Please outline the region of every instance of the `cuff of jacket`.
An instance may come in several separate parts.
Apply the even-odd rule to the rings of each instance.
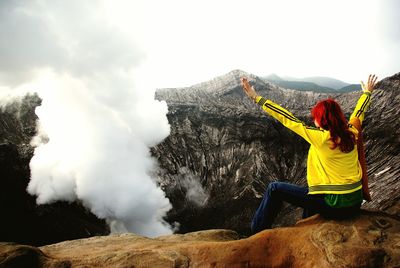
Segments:
[[[369,96],[371,96],[372,92],[369,90],[363,90],[363,94],[365,94]]]
[[[264,106],[267,101],[267,99],[261,96],[257,96],[255,100],[255,102],[261,106]]]

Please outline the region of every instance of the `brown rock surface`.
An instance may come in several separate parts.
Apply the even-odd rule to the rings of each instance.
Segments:
[[[338,221],[324,219],[318,215],[299,222],[294,227],[278,228],[264,231],[245,239],[239,239],[235,232],[227,230],[211,230],[179,235],[164,236],[152,239],[131,234],[110,235],[63,242],[38,248],[11,244],[0,244],[0,267],[11,267],[31,261],[30,267],[400,267],[400,219],[383,213],[363,211],[361,215],[353,219]]]

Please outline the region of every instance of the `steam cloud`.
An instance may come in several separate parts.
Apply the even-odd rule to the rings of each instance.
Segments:
[[[0,1],[0,8],[0,83],[1,98],[10,93],[30,91],[37,91],[43,102],[36,112],[39,117],[39,134],[32,142],[36,147],[34,156],[31,161],[31,179],[27,192],[37,196],[37,204],[49,203],[59,200],[71,201],[79,199],[99,217],[107,219],[116,230],[126,230],[149,236],[170,233],[170,227],[162,221],[162,217],[171,207],[170,203],[149,173],[156,165],[156,161],[150,157],[149,147],[155,145],[169,135],[169,125],[166,117],[167,109],[166,103],[154,100],[154,90],[138,86],[139,69],[143,56],[131,38],[114,28],[102,17],[101,2],[97,1]]]
[[[200,182],[200,179],[195,176],[188,168],[182,167],[181,169],[180,167],[179,178],[175,181],[178,181],[181,187],[186,190],[186,194],[185,196],[187,201],[188,201],[199,207],[206,205],[209,198],[209,194],[208,193],[202,186]]]
[[[206,189],[204,189],[200,182],[200,178],[194,174],[186,167],[180,167],[178,174],[175,178],[175,183],[174,187],[179,187],[184,191],[186,200],[192,204],[198,207],[202,207],[206,205],[210,196]]]

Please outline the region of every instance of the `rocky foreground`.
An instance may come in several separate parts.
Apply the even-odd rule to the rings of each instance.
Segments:
[[[342,221],[327,220],[317,215],[299,222],[294,227],[278,228],[264,231],[247,238],[239,239],[237,232],[226,230],[211,230],[178,235],[164,236],[152,239],[132,234],[125,234],[95,237],[84,239],[69,241],[37,248],[29,246],[7,243],[0,244],[0,267],[400,267],[400,219],[380,212],[364,211],[355,218]]]

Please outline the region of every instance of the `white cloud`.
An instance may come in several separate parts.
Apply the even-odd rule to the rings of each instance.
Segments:
[[[71,201],[79,198],[96,215],[130,231],[149,236],[154,236],[171,232],[170,227],[161,220],[171,205],[149,173],[155,168],[155,160],[150,156],[149,148],[169,135],[169,125],[166,117],[167,107],[165,103],[154,100],[154,89],[142,82],[140,64],[143,59],[143,51],[139,50],[134,36],[129,36],[108,22],[103,13],[101,1],[75,1],[29,1],[21,2],[7,1],[0,4],[1,19],[0,30],[0,55],[2,59],[0,66],[0,77],[2,85],[2,94],[13,93],[22,89],[38,92],[43,101],[36,111],[40,121],[40,136],[33,141],[38,146],[31,161],[31,180],[28,187],[29,193],[36,195],[38,204],[50,203],[57,200]]]

